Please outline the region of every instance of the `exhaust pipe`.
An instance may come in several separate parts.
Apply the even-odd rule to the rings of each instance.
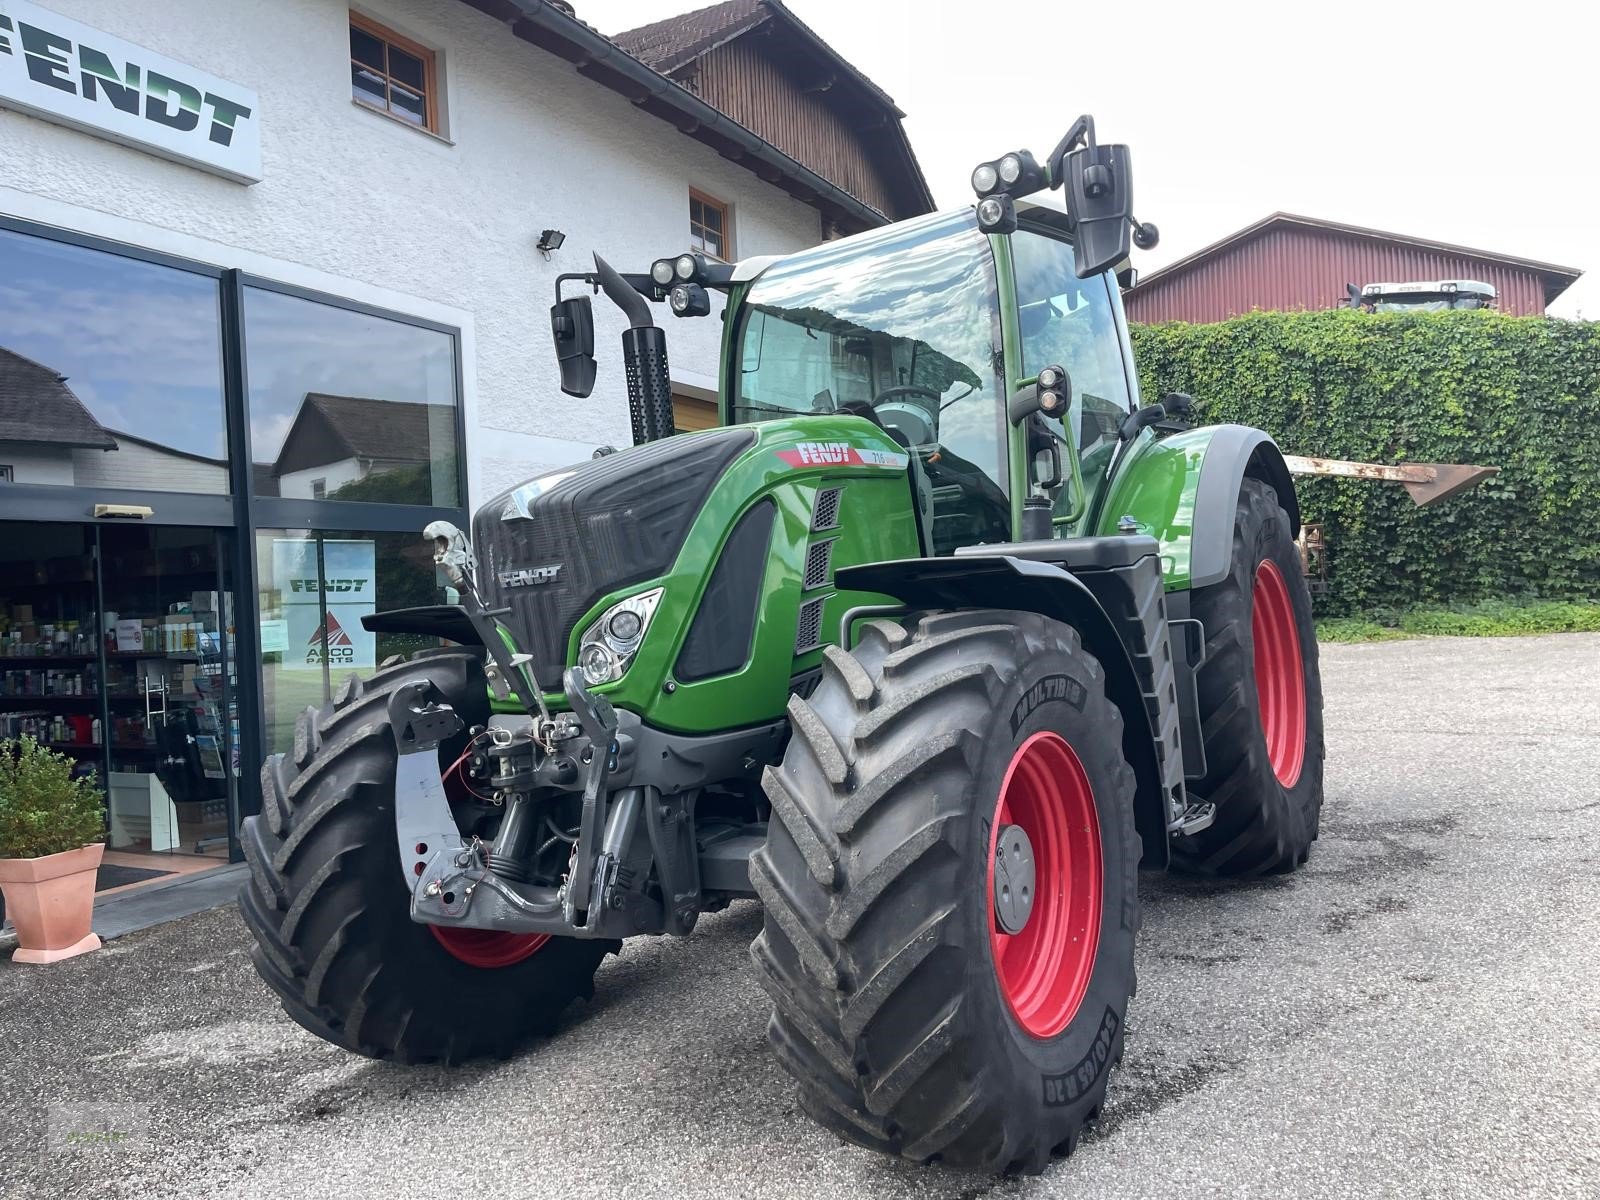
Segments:
[[[674,431],[672,396],[665,335],[662,329],[654,325],[647,301],[602,258],[595,254],[596,275],[604,292],[628,317],[631,326],[622,334],[624,362],[634,445],[670,437]]]

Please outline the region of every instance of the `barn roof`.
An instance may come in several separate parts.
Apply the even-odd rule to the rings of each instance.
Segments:
[[[1297,228],[1405,246],[1436,253],[1472,258],[1521,270],[1540,276],[1544,281],[1546,305],[1554,300],[1582,275],[1582,270],[1500,252],[1476,249],[1430,239],[1279,211],[1141,277],[1133,291],[1149,289],[1217,257],[1274,229]]]

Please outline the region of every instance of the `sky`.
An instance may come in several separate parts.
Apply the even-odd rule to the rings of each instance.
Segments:
[[[1019,147],[1047,153],[1080,112],[1093,114],[1100,140],[1131,145],[1137,216],[1161,229],[1161,244],[1133,258],[1143,274],[1279,210],[1536,259],[1590,271],[1551,307],[1555,316],[1600,318],[1600,6],[1575,0],[1315,3],[1302,2],[1062,3],[1058,0],[788,0],[788,7],[891,96],[907,114],[905,127],[940,207],[972,202],[967,178],[975,164]],[[578,16],[608,35],[700,6],[691,0],[575,0]]]

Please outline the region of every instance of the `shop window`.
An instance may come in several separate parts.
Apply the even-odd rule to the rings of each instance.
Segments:
[[[728,205],[691,188],[689,196],[690,220],[690,248],[724,261],[731,261],[732,256]]]
[[[361,616],[392,609],[439,604],[450,600],[433,562],[431,548],[418,533],[287,530],[260,530],[256,537],[265,753],[285,751],[292,747],[295,721],[306,706],[321,706],[349,673],[369,674],[388,658],[439,645],[438,639],[411,634],[371,634],[361,627]]]
[[[451,506],[461,503],[458,475],[456,339],[450,333],[254,286],[245,288],[244,314],[249,406],[257,493],[292,498]]]
[[[350,17],[351,74],[353,99],[361,105],[378,110],[406,123],[438,133],[438,64],[435,52],[353,12]]]
[[[14,483],[217,494],[229,491],[223,394],[219,286],[216,277],[0,228],[0,450]]]

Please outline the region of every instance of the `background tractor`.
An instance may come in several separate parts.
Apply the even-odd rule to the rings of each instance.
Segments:
[[[461,602],[367,617],[368,629],[435,635],[451,644],[343,681],[332,703],[300,717],[292,751],[263,765],[261,813],[243,827],[252,877],[240,896],[259,971],[305,1028],[361,1054],[418,1062],[507,1053],[592,990],[597,965],[631,935],[690,933],[700,914],[752,897],[765,907],[753,965],[773,1004],[769,1038],[811,1115],[850,1140],[894,1154],[996,1171],[1041,1169],[1097,1116],[1122,1049],[1139,919],[1138,867],[1242,875],[1293,870],[1315,840],[1322,794],[1322,707],[1311,611],[1294,537],[1301,521],[1289,471],[1267,434],[1239,426],[1190,427],[1187,396],[1141,405],[1114,270],[1156,231],[1133,220],[1127,147],[1097,143],[1085,117],[1042,162],[1018,151],[976,168],[976,206],[899,223],[792,255],[729,266],[687,254],[627,276],[606,265],[559,280],[552,322],[565,391],[587,396],[595,378],[591,289],[620,306],[635,447],[532,479],[477,512],[470,536],[444,523],[425,531]],[[651,305],[688,319],[710,312],[710,289],[726,293],[720,429],[673,437],[665,338]],[[1026,197],[1061,187],[1065,212]]]

